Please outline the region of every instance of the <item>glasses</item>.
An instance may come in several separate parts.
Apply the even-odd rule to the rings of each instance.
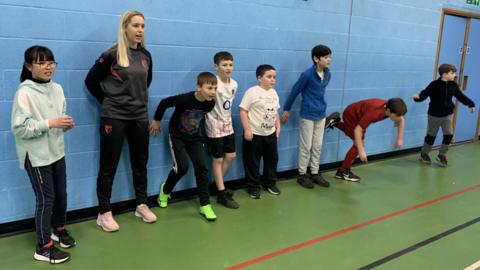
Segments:
[[[53,61],[43,61],[39,62],[33,63],[36,64],[42,68],[55,68],[58,64],[57,62]]]

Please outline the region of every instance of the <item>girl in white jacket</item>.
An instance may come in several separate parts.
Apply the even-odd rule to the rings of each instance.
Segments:
[[[58,84],[51,81],[57,64],[50,49],[42,46],[32,46],[25,51],[24,62],[20,79],[20,83],[13,102],[11,127],[15,137],[16,147],[21,169],[26,170],[32,185],[36,199],[35,223],[38,243],[34,255],[34,259],[53,263],[60,263],[69,259],[70,254],[56,248],[53,241],[58,242],[63,249],[75,246],[76,242],[65,228],[67,203],[66,184],[66,171],[64,145],[64,132],[74,127],[73,118],[65,115],[66,109],[66,103],[62,87]]]

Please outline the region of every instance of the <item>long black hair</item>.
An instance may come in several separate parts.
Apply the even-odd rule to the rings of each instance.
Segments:
[[[26,64],[33,64],[34,62],[41,61],[55,61],[53,53],[49,48],[43,46],[35,45],[26,50],[24,54],[24,62],[22,70],[20,77],[20,82],[22,82],[28,79],[32,79],[32,73],[26,68]]]

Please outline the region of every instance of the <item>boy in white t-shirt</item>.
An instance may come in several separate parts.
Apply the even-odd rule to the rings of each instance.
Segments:
[[[276,71],[274,67],[270,65],[259,65],[256,70],[256,75],[259,85],[251,87],[245,92],[240,105],[240,118],[244,129],[243,150],[243,160],[245,171],[245,178],[247,185],[247,191],[252,199],[260,199],[260,187],[261,185],[270,193],[274,195],[280,195],[280,190],[276,187],[278,158],[277,141],[280,134],[280,119],[277,111],[280,106],[279,99],[276,91],[273,87],[276,80]],[[260,161],[262,156],[264,165],[263,178],[260,179],[259,169]]]
[[[233,199],[233,191],[225,188],[224,181],[224,176],[236,156],[235,145],[235,139],[231,113],[232,104],[238,87],[237,83],[231,76],[233,69],[233,56],[228,52],[222,51],[214,54],[214,65],[217,72],[217,89],[215,99],[215,106],[213,110],[206,114],[206,129],[208,146],[209,152],[212,157],[212,173],[214,177],[218,192],[217,197],[217,202],[228,208],[235,209],[239,208],[239,204]]]

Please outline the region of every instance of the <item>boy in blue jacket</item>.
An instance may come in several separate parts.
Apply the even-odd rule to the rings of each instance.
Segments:
[[[292,88],[287,100],[284,105],[284,111],[282,115],[282,123],[285,124],[289,116],[289,112],[297,96],[301,93],[302,97],[300,112],[299,135],[298,172],[297,182],[302,186],[306,188],[314,188],[314,183],[324,187],[329,187],[329,183],[323,178],[319,172],[320,157],[323,140],[324,128],[327,123],[339,118],[338,112],[325,118],[326,109],[327,105],[324,97],[326,88],[331,78],[329,67],[331,63],[331,52],[330,48],[324,45],[317,45],[312,49],[311,54],[313,65],[301,74],[299,78]],[[309,162],[311,175],[307,175],[307,169]]]

